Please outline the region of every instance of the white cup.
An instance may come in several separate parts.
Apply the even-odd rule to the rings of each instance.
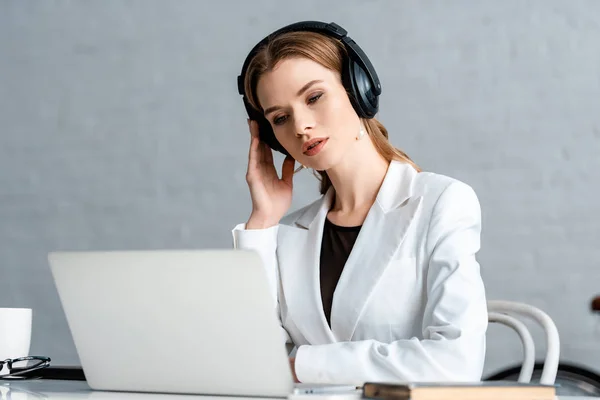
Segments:
[[[32,309],[24,308],[0,308],[0,361],[21,357],[29,356],[31,339],[32,325]],[[0,371],[0,376],[7,373],[6,368]]]

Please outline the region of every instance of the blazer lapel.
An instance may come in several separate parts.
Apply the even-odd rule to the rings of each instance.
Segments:
[[[375,202],[367,216],[347,261],[335,291],[332,306],[331,323],[333,334],[338,341],[350,341],[354,332],[363,309],[374,287],[399,248],[413,219],[421,204],[421,197],[411,198],[412,181],[417,172],[410,165],[392,161]],[[324,221],[320,219],[318,223],[321,228]]]
[[[310,207],[294,222],[290,225],[281,225],[279,230],[284,229],[286,233],[280,236],[286,240],[279,245],[279,249],[288,261],[286,268],[281,271],[284,288],[284,293],[291,293],[285,297],[290,315],[294,323],[310,344],[323,344],[332,343],[336,341],[327,322],[323,309],[320,286],[320,254],[324,223],[332,201],[333,191],[329,190],[321,200]]]

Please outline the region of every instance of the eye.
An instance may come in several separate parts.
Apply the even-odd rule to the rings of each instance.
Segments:
[[[314,103],[318,100],[320,99],[323,94],[321,93],[319,94],[318,94],[309,98],[308,101],[309,104],[313,104]]]
[[[285,116],[278,116],[273,120],[273,124],[277,125],[281,125],[282,124],[286,121],[287,117]]]

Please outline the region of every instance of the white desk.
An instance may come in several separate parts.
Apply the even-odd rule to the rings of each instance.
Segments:
[[[262,400],[258,398],[251,398],[216,396],[189,395],[167,394],[137,393],[94,391],[84,382],[77,381],[29,380],[31,381],[0,381],[0,400],[30,400],[37,399],[60,400],[77,400],[81,399],[114,400],[118,399],[133,400],[145,399],[156,400],[186,400],[190,399],[215,400]],[[312,395],[290,396],[290,399],[297,398],[320,400],[355,400],[361,397],[357,395],[347,394],[349,395]],[[600,400],[600,397],[578,397],[562,396],[556,400]]]
[[[223,400],[230,399],[229,397],[215,396],[203,396],[171,394],[138,393],[118,392],[96,391],[91,390],[86,382],[78,381],[31,380],[27,381],[0,381],[0,400],[31,400],[36,399],[61,400],[63,399],[74,400],[92,399],[97,400],[115,400],[119,399],[128,400],[137,400],[141,399],[156,400],[186,400],[190,399],[217,400]],[[242,400],[262,400],[259,398],[234,398]]]
[[[90,389],[86,382],[78,381],[40,380],[16,381],[0,381],[0,400],[28,400],[37,399],[60,400],[64,399],[75,400],[91,399],[96,400],[139,400],[143,399],[154,400],[190,400],[194,399],[211,400],[275,400],[272,398],[212,396],[204,395],[167,394],[96,391]],[[312,400],[357,400],[361,398],[360,393],[350,394],[318,395],[292,395],[287,398],[291,400],[299,399],[306,400],[308,396]]]

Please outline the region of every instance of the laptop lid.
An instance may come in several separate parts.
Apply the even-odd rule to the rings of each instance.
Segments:
[[[267,279],[260,257],[254,252],[242,250],[205,250],[183,251],[56,252],[49,254],[48,259],[58,292],[88,384],[92,389],[153,392],[277,397],[285,397],[293,391],[293,383],[288,358]]]

